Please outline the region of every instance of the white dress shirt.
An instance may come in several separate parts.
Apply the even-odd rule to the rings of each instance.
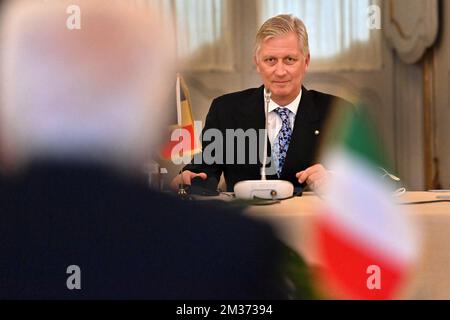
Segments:
[[[294,123],[296,114],[298,109],[302,94],[302,90],[301,89],[299,95],[289,104],[285,106],[280,106],[272,100],[270,100],[268,111],[268,134],[269,140],[272,146],[274,145],[274,142],[282,126],[282,121],[280,117],[274,110],[279,107],[287,108],[291,111],[289,115],[291,129],[294,130]]]

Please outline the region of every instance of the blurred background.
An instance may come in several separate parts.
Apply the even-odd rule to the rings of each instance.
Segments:
[[[160,13],[171,17],[178,37],[177,54],[184,61],[182,72],[191,95],[194,120],[204,121],[212,99],[223,94],[262,85],[253,63],[253,48],[256,31],[264,20],[279,13],[292,13],[303,20],[308,28],[312,62],[305,81],[305,87],[340,96],[354,102],[361,99],[370,106],[369,113],[381,133],[379,138],[391,156],[398,175],[408,190],[421,190],[443,188],[450,189],[450,1],[426,0],[214,0],[126,0],[145,10],[150,5],[159,7]],[[166,180],[177,174],[181,166],[175,167],[165,163],[169,173]]]

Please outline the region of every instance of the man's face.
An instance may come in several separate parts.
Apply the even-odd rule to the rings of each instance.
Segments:
[[[289,104],[296,98],[300,91],[304,76],[310,61],[309,54],[306,58],[300,48],[299,41],[295,33],[291,32],[283,35],[268,39],[262,43],[260,49],[255,57],[255,64],[265,86],[271,90],[272,96],[272,100],[282,106]]]

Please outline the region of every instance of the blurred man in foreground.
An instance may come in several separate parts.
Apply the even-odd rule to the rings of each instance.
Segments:
[[[170,91],[172,79],[171,38],[156,17],[147,12],[136,12],[124,3],[91,0],[74,2],[56,1],[10,1],[1,19],[1,46],[0,165],[8,176],[7,188],[0,195],[0,299],[103,299],[138,298],[161,299],[254,299],[283,298],[282,283],[278,277],[279,248],[270,228],[221,207],[181,201],[150,190],[138,177],[142,162],[156,144],[159,130],[165,125],[166,92]],[[77,11],[81,19],[77,27]]]

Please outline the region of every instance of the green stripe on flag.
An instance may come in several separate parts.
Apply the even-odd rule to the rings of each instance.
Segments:
[[[365,106],[361,105],[357,106],[356,110],[348,107],[336,108],[338,111],[333,120],[331,133],[327,138],[326,147],[341,147],[376,167],[382,167],[392,173],[392,169],[386,153],[380,142],[380,139],[365,110]]]

